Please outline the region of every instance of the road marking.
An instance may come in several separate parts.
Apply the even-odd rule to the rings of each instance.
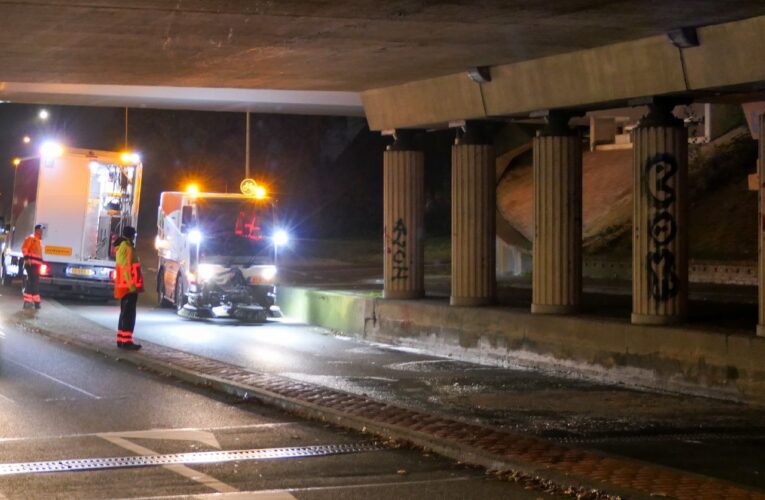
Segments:
[[[111,436],[126,439],[154,439],[184,441],[197,441],[217,449],[221,449],[219,442],[213,433],[209,431],[193,431],[173,430],[155,431],[133,431],[109,433]],[[104,434],[100,434],[99,437],[104,437]]]
[[[344,490],[360,488],[373,488],[397,486],[423,485],[471,480],[478,479],[482,479],[484,476],[463,476],[440,479],[428,479],[408,481],[398,482],[380,482],[330,486],[307,487],[301,488],[290,488],[288,491],[296,493],[303,492],[314,492],[325,491]]]
[[[162,467],[173,472],[206,486],[220,493],[238,492],[239,490],[222,482],[215,478],[204,473],[196,471],[184,465],[178,464],[164,465]],[[141,446],[119,437],[109,436],[101,436],[106,440],[116,445],[134,453],[145,456],[154,456],[159,454],[152,450]]]
[[[4,394],[0,393],[0,400],[2,400],[10,403],[11,404],[17,404],[14,400],[9,397],[5,396]]]
[[[94,399],[99,400],[103,398],[87,391],[83,389],[68,383],[45,373],[35,369],[23,363],[8,358],[4,358],[9,362],[17,365],[50,380],[60,384]]]
[[[397,487],[406,486],[418,486],[476,480],[480,480],[483,476],[464,476],[440,479],[431,479],[397,482],[386,482],[364,483],[344,485],[297,488],[291,488],[287,490],[265,490],[196,495],[180,495],[145,497],[133,497],[133,500],[173,500],[185,498],[192,498],[200,500],[213,500],[218,498],[239,500],[243,499],[270,500],[290,500],[298,498],[291,494],[293,493],[344,490],[363,488]]]
[[[236,463],[244,461],[268,461],[288,459],[302,459],[361,453],[367,453],[383,451],[382,447],[372,442],[285,447],[187,452],[181,453],[157,454],[152,450],[142,447],[122,438],[109,437],[105,440],[136,453],[149,453],[126,456],[62,459],[32,462],[0,463],[0,476],[89,471],[102,471],[112,469],[123,469],[156,466]]]
[[[264,490],[262,491],[253,491],[192,495],[167,496],[153,497],[133,497],[129,500],[168,500],[181,499],[214,500],[220,498],[239,500],[296,500],[298,499],[286,490]]]
[[[248,424],[244,425],[214,427],[210,428],[189,428],[169,429],[165,428],[144,430],[135,432],[152,433],[179,432],[219,431],[255,429],[260,428],[267,429],[295,425],[302,425],[302,422],[276,422],[274,423]],[[113,435],[119,437],[130,431],[115,431],[111,432],[85,433],[49,436],[39,436],[0,438],[0,443],[6,442],[23,441],[71,439],[75,439],[95,436],[100,437]]]
[[[260,491],[242,492],[225,494],[198,495],[191,497],[198,500],[213,500],[222,496],[222,497],[240,500],[247,500],[251,499],[256,500],[297,500],[297,498],[285,490],[275,490],[271,491]]]

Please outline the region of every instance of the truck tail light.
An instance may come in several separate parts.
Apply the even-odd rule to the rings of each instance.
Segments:
[[[50,270],[48,265],[46,264],[41,264],[40,267],[40,275],[43,276],[47,276],[50,274]]]

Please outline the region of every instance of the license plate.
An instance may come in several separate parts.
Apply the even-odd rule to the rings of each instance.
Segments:
[[[89,268],[83,268],[75,267],[69,269],[69,274],[77,276],[92,276],[96,273],[93,269]]]

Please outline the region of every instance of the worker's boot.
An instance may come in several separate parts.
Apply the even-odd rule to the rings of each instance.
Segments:
[[[139,350],[142,346],[133,342],[132,336],[132,332],[118,330],[117,343],[118,348],[129,350]]]
[[[136,351],[142,348],[140,347],[143,347],[139,344],[130,341],[128,342],[117,342],[119,348]]]
[[[34,308],[37,310],[41,309],[41,303],[37,302],[34,303]]]

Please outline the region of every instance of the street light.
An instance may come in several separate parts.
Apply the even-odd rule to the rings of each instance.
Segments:
[[[46,121],[49,117],[49,112],[45,109],[41,109],[38,114],[39,119]]]
[[[22,140],[22,141],[24,144],[28,144],[32,141],[31,140],[30,136],[26,135],[25,135]]]

